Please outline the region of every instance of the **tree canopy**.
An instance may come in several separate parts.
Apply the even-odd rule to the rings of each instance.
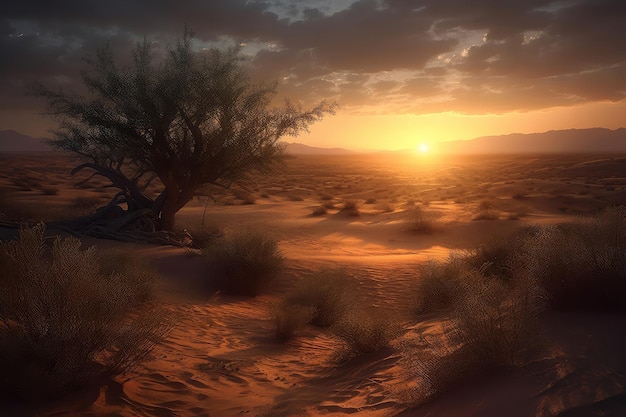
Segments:
[[[87,60],[92,70],[82,75],[89,94],[82,95],[52,90],[40,85],[36,87],[36,94],[47,99],[49,112],[60,121],[53,142],[57,147],[80,155],[85,161],[73,171],[89,168],[110,180],[120,190],[108,207],[113,208],[125,203],[129,212],[143,211],[153,214],[158,228],[172,230],[175,225],[175,214],[191,200],[199,187],[208,184],[224,187],[240,182],[253,171],[270,171],[284,156],[279,139],[286,135],[292,136],[306,130],[308,126],[334,110],[334,105],[323,102],[308,110],[287,100],[282,106],[274,106],[271,101],[277,93],[277,83],[252,82],[240,54],[236,49],[222,50],[197,50],[193,48],[192,35],[188,30],[164,56],[158,60],[150,42],[146,40],[136,46],[131,64],[122,68],[116,64],[111,48],[102,49],[92,58]],[[154,198],[145,194],[146,186],[157,177],[163,186],[160,194]]]

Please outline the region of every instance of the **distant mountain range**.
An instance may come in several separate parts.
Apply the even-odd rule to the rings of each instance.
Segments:
[[[307,154],[326,155],[330,155],[332,154],[337,155],[350,154],[354,152],[341,148],[332,148],[314,147],[299,143],[285,143],[285,149],[287,153],[292,154]]]
[[[30,136],[22,134],[13,130],[0,130],[0,152],[17,152],[28,151],[32,152],[51,151],[52,147],[46,143],[46,139],[40,138],[34,138]]]
[[[626,153],[626,127],[613,130],[602,128],[555,130],[542,133],[526,134],[513,134],[497,136],[487,136],[469,140],[443,142],[433,145],[434,150],[440,153],[536,153]],[[31,137],[12,130],[0,130],[0,152],[37,151],[49,151],[53,149],[47,144],[45,139]],[[354,153],[349,150],[341,148],[332,148],[314,147],[299,143],[285,143],[286,152],[293,154],[342,155]]]
[[[471,140],[443,142],[434,145],[439,153],[447,153],[551,153],[626,153],[626,128],[621,128],[614,130],[602,128],[555,130],[542,133],[526,134],[513,134],[498,136],[488,136],[476,138]]]

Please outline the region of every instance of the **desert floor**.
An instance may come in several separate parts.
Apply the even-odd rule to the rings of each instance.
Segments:
[[[341,416],[351,414],[370,416],[626,416],[626,317],[615,314],[548,313],[541,319],[547,348],[527,366],[492,378],[473,381],[427,403],[416,404],[411,392],[416,383],[405,347],[416,334],[437,335],[442,329],[436,320],[416,322],[409,315],[413,285],[419,278],[418,267],[430,259],[446,259],[452,250],[467,249],[526,224],[554,224],[616,204],[626,206],[626,157],[591,155],[480,156],[449,157],[420,155],[377,154],[346,156],[298,156],[288,160],[285,169],[272,176],[256,178],[245,190],[214,194],[215,200],[200,195],[178,214],[177,224],[189,230],[220,229],[226,234],[241,230],[257,230],[277,238],[286,260],[285,271],[263,294],[252,298],[207,294],[203,289],[207,276],[204,260],[188,249],[89,239],[84,244],[105,248],[122,247],[149,261],[161,274],[157,290],[164,306],[177,321],[167,339],[155,349],[151,358],[129,373],[78,392],[47,406],[0,405],[1,415],[168,416]],[[391,312],[401,319],[406,332],[387,349],[339,363],[342,342],[325,329],[306,328],[286,344],[275,341],[269,309],[289,287],[306,274],[328,265],[348,268],[358,282],[360,302]],[[75,164],[67,156],[55,154],[0,154],[0,210],[7,220],[61,219],[87,213],[113,195],[103,181],[77,186],[73,185],[87,175],[71,177],[69,172]],[[415,206],[436,227],[429,233],[417,233],[410,230]],[[341,210],[346,201],[356,201],[361,215],[352,216]],[[322,205],[329,207],[326,214],[311,214]]]

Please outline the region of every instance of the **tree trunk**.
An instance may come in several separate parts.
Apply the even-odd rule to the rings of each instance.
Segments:
[[[160,213],[160,225],[162,230],[170,231],[174,231],[175,225],[175,214],[188,203],[193,197],[194,193],[194,189],[179,190],[173,191],[169,188],[165,197],[165,200]]]
[[[178,205],[168,196],[161,212],[161,218],[160,225],[162,230],[173,231],[175,227],[175,216],[178,210]]]

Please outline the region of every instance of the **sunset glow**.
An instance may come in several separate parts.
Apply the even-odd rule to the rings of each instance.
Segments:
[[[277,104],[286,97],[308,108],[323,100],[339,104],[337,113],[312,126],[310,132],[288,140],[320,147],[341,147],[354,150],[414,149],[416,137],[427,137],[430,144],[493,135],[543,132],[562,129],[602,127],[612,129],[623,127],[626,110],[626,50],[621,39],[626,39],[625,13],[620,2],[602,0],[518,2],[508,1],[470,7],[462,0],[425,0],[417,2],[340,0],[197,2],[175,9],[134,0],[104,11],[85,2],[66,10],[12,3],[5,8],[0,36],[1,70],[0,129],[12,129],[33,136],[47,136],[57,125],[53,119],[41,117],[44,103],[25,95],[26,86],[36,80],[50,87],[84,92],[79,82],[84,60],[109,43],[115,55],[128,62],[134,44],[145,37],[152,39],[156,56],[162,56],[164,47],[174,44],[185,24],[195,32],[197,49],[238,46],[247,61],[252,79],[278,82]],[[145,8],[151,19],[140,22],[128,18],[130,10]]]

